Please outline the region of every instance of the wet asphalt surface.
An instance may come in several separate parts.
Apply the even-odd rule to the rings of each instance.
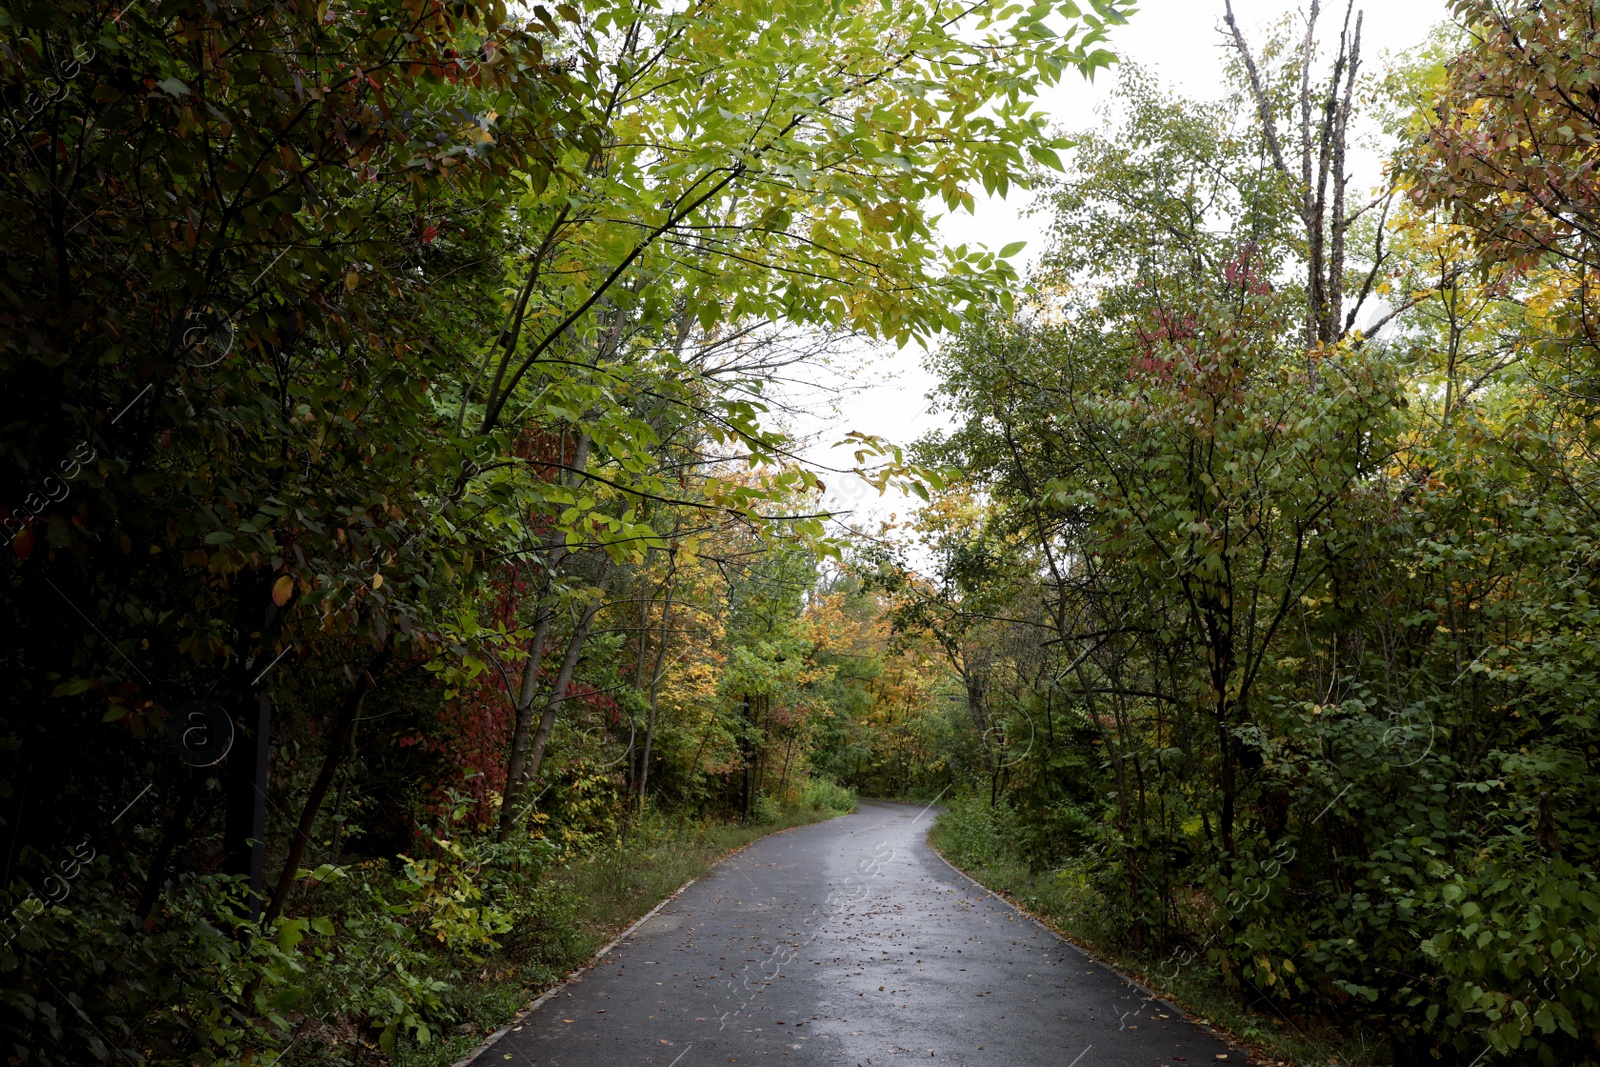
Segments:
[[[915,1062],[954,1065],[1089,1067],[1169,1065],[1249,1061],[1246,1054],[1140,990],[948,867],[923,840],[932,817],[915,806],[863,801],[857,814],[767,837],[720,864],[479,1055],[472,1067],[646,1067],[706,1067],[734,1062],[872,1066]]]

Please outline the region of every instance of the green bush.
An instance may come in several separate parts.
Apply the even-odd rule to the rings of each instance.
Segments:
[[[0,1035],[9,1064],[41,1067],[129,1058],[149,1066],[235,1064],[250,1051],[281,1047],[288,1035],[286,1016],[296,1009],[303,991],[304,962],[294,948],[269,937],[252,936],[240,881],[220,876],[188,877],[175,884],[147,923],[128,911],[122,890],[126,877],[102,857],[82,862],[63,901],[40,908],[26,886],[17,882],[5,902],[13,936],[0,949]]]
[[[1004,800],[993,809],[985,800],[972,796],[961,796],[950,799],[935,823],[935,843],[951,862],[964,869],[980,869],[990,867],[1008,857],[1000,826],[1007,810]]]
[[[764,824],[777,821],[782,816],[782,809],[777,799],[767,794],[763,793],[757,795],[752,802],[750,813],[750,822],[757,824]]]
[[[817,776],[810,779],[801,792],[800,805],[802,810],[817,811],[830,810],[849,813],[857,810],[858,798],[855,789],[842,787],[830,778]]]

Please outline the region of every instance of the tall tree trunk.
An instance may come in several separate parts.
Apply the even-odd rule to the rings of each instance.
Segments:
[[[535,624],[521,678],[515,708],[515,722],[511,750],[509,754],[497,836],[499,843],[508,840],[517,817],[517,783],[522,781],[526,771],[538,685],[538,677],[545,655],[549,631],[556,607],[550,598],[559,569],[571,554],[564,547],[556,547],[546,562],[540,605],[536,613]],[[585,468],[592,446],[592,439],[586,434],[579,437],[574,447],[573,474],[563,482],[576,482]],[[563,460],[565,448],[562,444]]]
[[[1311,72],[1320,5],[1314,0],[1310,6],[1300,62],[1297,108],[1300,121],[1300,174],[1292,174],[1285,158],[1266,84],[1237,23],[1230,0],[1225,0],[1224,20],[1243,64],[1273,165],[1296,189],[1295,207],[1305,229],[1307,242],[1306,306],[1304,312],[1305,346],[1338,341],[1348,327],[1342,322],[1343,278],[1347,233],[1351,220],[1344,217],[1345,166],[1349,119],[1360,60],[1361,17],[1357,12],[1354,33],[1349,32],[1353,1],[1348,6],[1328,88],[1320,109],[1313,106]],[[1314,133],[1312,112],[1321,111]]]
[[[1348,125],[1353,102],[1354,87],[1359,69],[1362,22],[1363,12],[1356,12],[1355,26],[1348,50],[1348,67],[1343,95],[1338,104],[1334,125],[1332,162],[1334,189],[1330,220],[1330,255],[1328,267],[1329,339],[1336,339],[1344,333],[1343,321],[1344,277],[1347,231],[1351,221],[1345,217],[1345,194],[1348,177],[1345,172]],[[1341,37],[1341,53],[1345,53],[1344,41]]]
[[[689,764],[690,773],[699,775],[700,761],[709,740],[709,736],[716,722],[716,709],[711,709],[708,715],[706,726],[699,743],[694,757]],[[680,819],[680,827],[684,820]]]

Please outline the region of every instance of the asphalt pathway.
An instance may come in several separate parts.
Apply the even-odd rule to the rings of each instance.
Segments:
[[[915,806],[864,801],[856,814],[765,838],[720,864],[477,1056],[472,1067],[646,1067],[707,1067],[731,1062],[870,1066],[913,1062],[1004,1067],[1098,1067],[1248,1062],[1244,1052],[1196,1025],[952,870],[923,840],[931,817]]]

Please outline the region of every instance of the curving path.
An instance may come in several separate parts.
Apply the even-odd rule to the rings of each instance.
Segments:
[[[1007,1067],[1096,1067],[1248,1062],[1246,1054],[1140,990],[950,868],[923,840],[930,817],[914,806],[863,801],[857,814],[767,837],[725,861],[637,927],[589,970],[547,996],[478,1054],[472,1067],[705,1067],[733,1062],[880,1066],[910,1062]]]

